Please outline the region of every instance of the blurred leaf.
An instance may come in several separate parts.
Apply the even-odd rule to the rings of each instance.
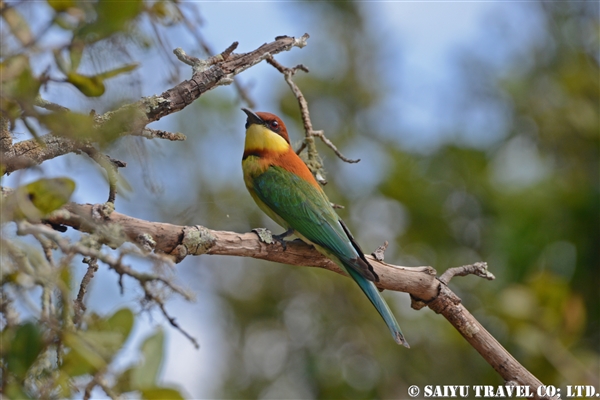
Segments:
[[[71,270],[72,269],[67,266],[62,266],[59,271],[59,273],[60,279],[65,288],[69,289],[70,291],[72,284],[72,277]],[[65,315],[66,318],[71,318],[71,316],[69,315]]]
[[[88,323],[88,330],[83,333],[83,337],[87,340],[96,345],[99,354],[101,354],[107,362],[116,354],[128,338],[134,323],[134,316],[132,311],[126,307],[117,311],[110,317],[106,319],[98,317],[91,319]]]
[[[127,65],[92,76],[83,75],[75,72],[69,72],[68,71],[66,81],[72,84],[85,95],[89,97],[98,97],[105,93],[105,89],[104,80],[135,70],[139,65],[136,63]],[[81,54],[73,53],[73,51],[70,53],[77,63],[78,65]],[[72,66],[72,71],[76,69],[75,65]]]
[[[19,400],[32,399],[32,397],[27,394],[22,386],[15,382],[10,382],[6,387],[6,391],[5,393],[8,399],[15,400]]]
[[[76,32],[76,37],[82,39],[88,43],[104,39],[116,33],[123,32],[127,29],[129,23],[139,16],[143,9],[144,5],[142,0],[135,0],[120,2],[116,2],[108,0],[100,0],[94,3],[94,7],[95,19],[92,23],[84,25]]]
[[[179,19],[179,14],[173,6],[173,2],[166,0],[160,0],[153,3],[149,11],[152,16],[164,23],[170,24],[175,20]]]
[[[2,111],[4,116],[14,125],[15,120],[20,117],[22,111],[20,106],[18,102],[7,99],[4,97],[0,97],[0,108]],[[2,168],[0,176],[4,175],[4,166],[0,166]]]
[[[16,79],[25,69],[30,69],[29,63],[29,59],[25,54],[21,54],[16,56],[10,57],[4,60],[0,65],[0,80],[2,83],[6,83]],[[6,89],[3,87],[3,93]]]
[[[47,0],[48,4],[57,12],[63,12],[75,6],[75,1],[73,0]]]
[[[116,311],[107,321],[108,329],[112,331],[121,333],[124,337],[124,341],[128,338],[134,323],[134,316],[132,311],[127,308]]]
[[[24,108],[32,114],[35,114],[33,106],[38,95],[41,83],[33,74],[30,67],[29,58],[23,55],[7,58],[0,65],[0,79],[2,83],[0,86],[0,91],[2,102],[3,111],[8,108],[15,107]]]
[[[118,376],[114,377],[116,382],[112,389],[119,393],[125,393],[130,392],[136,390],[136,388],[132,386],[132,377],[131,379],[133,368],[128,368],[122,372]]]
[[[140,390],[143,399],[148,400],[163,400],[167,399],[172,400],[180,400],[178,399],[184,400],[184,397],[180,393],[180,392],[174,389],[166,388],[153,388],[149,389],[144,389]]]
[[[63,56],[60,49],[54,49],[53,52],[54,57],[56,64],[60,71],[66,75],[70,72],[72,68],[71,67],[67,61]]]
[[[123,132],[128,132],[140,128],[139,121],[144,121],[146,117],[143,111],[134,105],[131,107],[124,107],[110,114],[109,118],[104,120],[95,133],[95,139],[102,145],[110,143],[122,136]]]
[[[38,180],[27,185],[24,188],[28,198],[33,204],[44,216],[61,207],[68,202],[75,189],[75,183],[72,179],[64,177],[59,178],[46,178]]]
[[[92,116],[69,111],[64,112],[56,112],[39,116],[39,121],[45,125],[54,135],[59,136],[83,140],[86,139],[94,139],[96,132],[95,122]]]
[[[75,188],[75,182],[68,178],[43,178],[18,188],[11,194],[5,198],[0,199],[1,213],[6,220],[21,219],[39,220],[53,211],[58,209],[68,202]]]
[[[106,366],[123,346],[131,331],[134,319],[131,310],[124,308],[116,312],[110,317],[105,319],[95,315],[90,316],[87,330],[74,333],[66,332],[63,341],[70,350],[65,356],[61,370],[68,376],[72,377],[95,373]]]
[[[80,376],[86,374],[92,374],[106,367],[106,361],[100,353],[94,343],[90,342],[78,334],[66,331],[63,335],[63,341],[70,349],[63,359],[63,364],[61,368],[68,376],[73,377]]]
[[[67,75],[66,81],[72,84],[81,92],[88,97],[98,97],[105,93],[105,86],[102,78],[98,75],[92,76],[88,76],[80,74],[73,72],[68,72]]]
[[[139,389],[156,387],[156,381],[162,361],[164,348],[164,335],[163,331],[159,329],[155,334],[147,338],[142,345],[141,348],[144,360],[140,365],[134,368],[131,375],[132,383],[132,387]]]
[[[30,322],[19,326],[15,329],[11,339],[3,341],[3,345],[8,346],[8,350],[5,355],[7,370],[16,376],[20,380],[24,379],[28,370],[35,361],[42,350],[44,346],[41,332],[36,324]],[[2,339],[8,339],[3,333]]]
[[[9,28],[12,34],[20,41],[22,45],[26,46],[30,44],[33,40],[33,36],[31,32],[30,28],[26,20],[22,16],[14,7],[6,6],[2,11],[2,17],[5,21]]]
[[[80,64],[81,60],[85,47],[84,41],[79,40],[73,40],[69,47],[69,54],[71,67],[70,70],[76,71]]]
[[[107,71],[97,75],[102,80],[114,77],[123,73],[131,72],[132,71],[136,69],[139,65],[139,63],[132,63],[134,64],[130,64],[108,71]]]

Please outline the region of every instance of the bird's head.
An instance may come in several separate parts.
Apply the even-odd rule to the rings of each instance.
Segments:
[[[267,112],[254,112],[245,108],[241,109],[246,113],[247,117],[245,126],[246,130],[245,150],[261,151],[282,152],[287,151],[290,147],[290,142],[286,127],[282,120],[275,115]]]

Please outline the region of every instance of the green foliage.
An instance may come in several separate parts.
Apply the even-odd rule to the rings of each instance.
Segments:
[[[69,178],[64,177],[60,178],[43,178],[18,188],[12,193],[5,197],[0,197],[0,214],[3,221],[27,219],[37,221],[67,203],[75,189],[75,182]]]
[[[89,61],[83,68],[81,63],[85,55],[92,56],[98,51],[93,48],[100,43],[108,45],[118,37],[126,37],[131,34],[142,14],[146,12],[152,15],[153,9],[146,10],[142,0],[120,2],[100,0],[93,2],[59,1],[47,1],[56,14],[46,32],[50,31],[64,35],[67,30],[71,39],[69,44],[53,48],[40,48],[31,44],[37,39],[32,36],[29,22],[24,18],[19,10],[19,5],[10,4],[3,8],[2,17],[20,46],[3,46],[0,68],[1,81],[0,90],[0,110],[14,124],[15,120],[21,118],[34,137],[38,137],[33,120],[41,123],[56,134],[73,138],[80,138],[98,140],[98,136],[90,135],[89,132],[94,132],[94,122],[92,116],[80,116],[75,113],[65,112],[42,113],[34,106],[40,103],[40,89],[49,79],[75,87],[85,97],[101,97],[106,91],[106,80],[134,71],[138,66],[135,62],[111,69],[90,73]],[[39,56],[42,51],[54,55],[54,63],[36,66],[44,72],[38,75],[34,74],[30,66],[30,58]],[[105,144],[119,136],[119,131],[110,135],[98,135]],[[57,75],[63,78],[57,79]]]
[[[162,361],[164,350],[164,333],[160,329],[153,335],[148,337],[141,346],[141,352],[143,356],[143,362],[135,366],[129,368],[122,372],[117,379],[115,390],[121,393],[125,393],[135,391],[140,393],[143,399],[149,400],[158,399],[183,399],[183,396],[176,389],[157,386],[158,375]]]
[[[29,25],[23,16],[16,9],[12,8],[5,8],[2,13],[2,17],[6,23],[10,30],[12,34],[17,38],[21,45],[25,46],[30,44],[33,40],[33,36]]]
[[[21,325],[7,327],[1,332],[2,347],[0,351],[4,393],[11,399],[30,398],[47,398],[50,392],[56,393],[65,398],[71,397],[72,388],[70,382],[73,377],[94,376],[105,371],[128,339],[134,323],[134,314],[128,309],[122,309],[107,317],[91,314],[81,328],[76,329],[64,327],[58,337],[56,331],[30,321]],[[157,384],[159,368],[164,354],[163,344],[165,335],[159,330],[143,342],[140,351],[145,359],[135,366],[126,369],[115,377],[116,384],[111,388],[112,393],[140,392],[143,399],[155,399],[165,396],[174,399],[182,399],[181,394],[175,389],[162,387]],[[32,380],[31,373],[36,374],[36,379]]]
[[[56,65],[66,76],[66,81],[74,86],[87,97],[98,97],[104,94],[106,88],[104,82],[107,79],[112,78],[124,73],[130,72],[136,69],[139,64],[131,64],[91,76],[86,75],[76,72],[79,66],[85,48],[84,41],[74,40],[69,49],[69,62],[61,56],[60,51],[55,50],[54,54]]]
[[[75,37],[83,40],[88,43],[104,39],[115,34],[121,34],[126,31],[143,10],[144,4],[142,0],[134,0],[123,2],[117,2],[106,0],[98,0],[92,4],[91,10],[86,10],[88,15],[93,16],[93,20],[90,22],[86,21],[75,29]]]
[[[16,221],[18,226],[49,230],[47,226],[25,224],[24,219],[39,223],[70,200],[76,184],[71,178],[44,178],[16,188],[12,193],[1,193],[0,216],[3,231],[0,240],[1,311],[2,315],[0,357],[1,393],[9,399],[42,398],[70,398],[88,388],[99,387],[109,396],[118,396],[126,392],[135,392],[137,398],[183,398],[178,390],[161,386],[158,373],[164,354],[162,330],[150,337],[138,351],[145,360],[117,372],[112,364],[130,338],[136,316],[127,307],[107,316],[84,312],[85,306],[73,298],[75,269],[81,260],[75,247],[83,244],[92,251],[102,248],[103,239],[85,234],[79,243],[66,236],[60,240],[51,234],[38,236],[34,246],[11,235],[8,221]],[[138,63],[126,62],[109,51],[118,48],[122,56],[143,33],[139,23],[149,15],[153,27],[157,22],[165,22],[172,10],[168,5],[147,7],[142,0],[120,2],[105,0],[94,1],[48,0],[47,5],[24,2],[2,2],[3,31],[0,70],[0,108],[3,128],[15,133],[15,123],[20,120],[35,140],[47,132],[102,148],[131,129],[140,116],[134,107],[125,107],[99,116],[89,110],[84,113],[67,109],[42,98],[49,82],[53,89],[61,90],[63,98],[72,97],[74,86],[81,101],[84,97],[103,97],[105,106],[116,101],[109,93],[110,81],[136,71]],[[24,322],[13,307],[15,292],[27,297],[33,292],[40,303],[30,310],[30,322]],[[45,13],[48,17],[43,30],[33,28],[42,26],[30,18]],[[42,148],[57,145],[43,138],[37,142]],[[99,61],[111,61],[122,60],[105,69]],[[99,262],[88,257],[83,262]],[[146,39],[142,44],[147,47],[151,41]],[[59,244],[71,248],[67,252]],[[7,139],[23,140],[15,136]]]
[[[37,358],[43,348],[43,338],[38,326],[33,323],[29,322],[11,329],[5,329],[2,333],[1,339],[3,344],[10,344],[10,346],[2,346],[1,352],[8,374],[13,375],[18,381],[24,381],[27,372]]]

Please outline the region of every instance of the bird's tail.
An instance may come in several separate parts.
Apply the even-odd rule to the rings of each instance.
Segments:
[[[389,307],[381,295],[374,283],[366,279],[351,268],[346,268],[346,270],[352,278],[360,287],[375,307],[384,320],[392,334],[393,337],[397,344],[401,344],[410,349],[410,347],[404,337],[397,321],[396,320]]]

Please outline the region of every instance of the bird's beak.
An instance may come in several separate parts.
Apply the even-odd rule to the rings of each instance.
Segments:
[[[250,110],[242,107],[242,111],[246,112],[247,117],[246,128],[253,124],[264,125],[265,121],[257,115],[257,114]]]

